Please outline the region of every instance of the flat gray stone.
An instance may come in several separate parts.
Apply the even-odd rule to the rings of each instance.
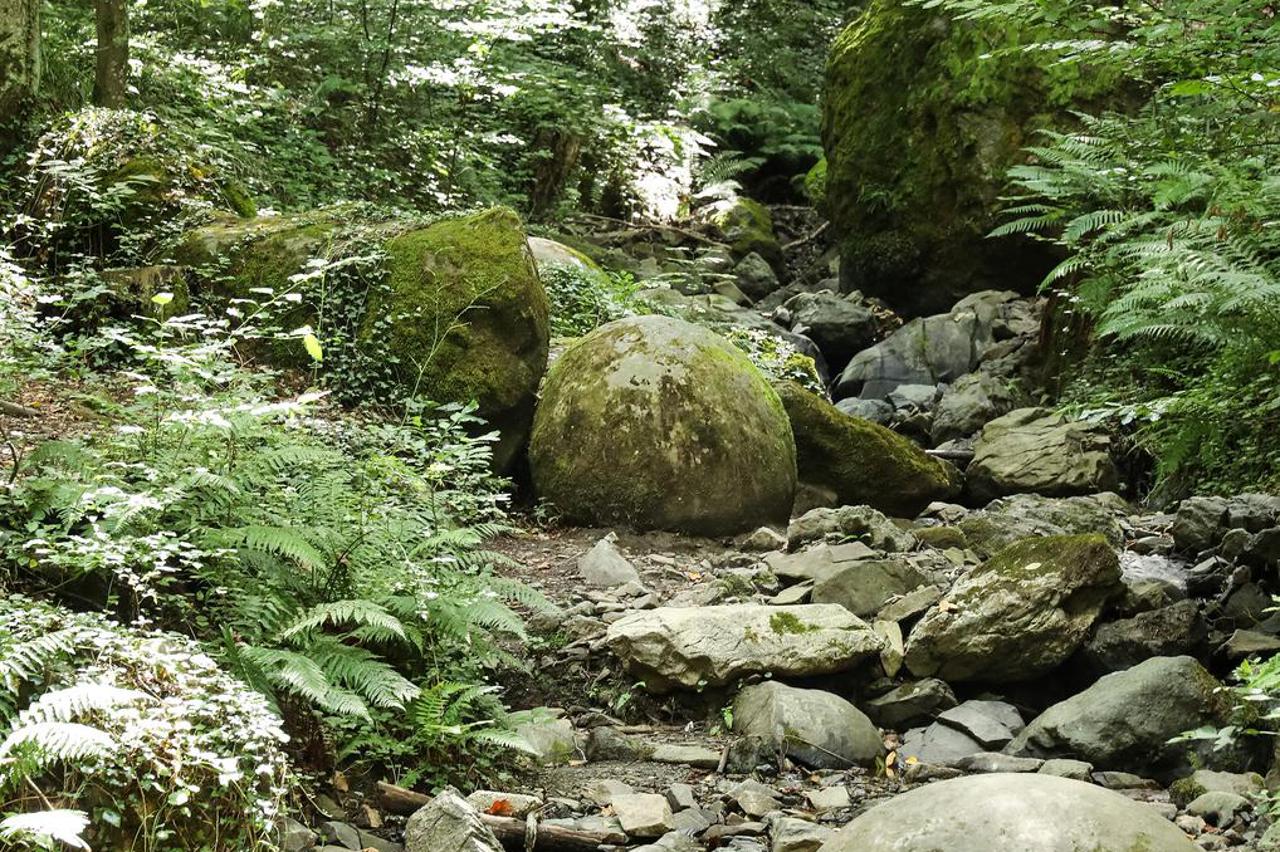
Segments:
[[[872,766],[883,750],[883,743],[879,730],[863,713],[845,699],[824,691],[791,687],[775,681],[768,681],[742,689],[734,701],[733,728],[737,733],[772,743],[794,759],[812,768],[846,768],[853,765]]]
[[[987,750],[998,750],[1004,748],[1022,728],[1021,720],[1015,708],[1002,702],[971,700],[942,712],[937,716],[937,721],[961,732],[983,745]],[[1013,711],[1011,720],[1007,711]],[[1010,720],[1014,722],[1014,726],[1009,725]]]
[[[927,727],[912,729],[906,732],[899,748],[899,757],[905,760],[914,757],[921,763],[953,765],[961,759],[985,750],[981,743],[954,729],[936,722]]]
[[[673,814],[667,799],[662,795],[647,793],[614,795],[610,804],[619,823],[628,836],[638,838],[659,837],[674,829]]]
[[[1033,758],[1022,758],[995,752],[981,752],[960,759],[953,764],[956,768],[972,773],[1026,773],[1037,772],[1042,766],[1044,761]]]
[[[958,778],[918,787],[872,809],[854,820],[823,848],[823,852],[1004,852],[1138,852],[1199,852],[1198,847],[1151,807],[1089,784],[1048,775],[995,773]]]

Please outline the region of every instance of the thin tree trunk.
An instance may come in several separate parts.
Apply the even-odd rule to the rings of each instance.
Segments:
[[[129,28],[127,0],[95,0],[97,43],[95,77],[93,96],[94,103],[99,106],[118,109],[127,106],[129,67]]]
[[[40,56],[40,12],[44,0],[0,0],[0,122],[5,122],[26,108],[39,89],[41,67]]]
[[[367,131],[373,131],[377,126],[381,104],[381,97],[385,84],[391,56],[393,49],[393,44],[399,11],[399,0],[392,0],[390,11],[386,38],[379,71],[377,77],[367,118]]]

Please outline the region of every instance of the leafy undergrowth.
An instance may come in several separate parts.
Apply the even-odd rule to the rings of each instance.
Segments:
[[[14,388],[33,371],[75,379],[98,427],[34,445],[7,424],[11,461],[0,496],[0,586],[6,595],[0,633],[4,720],[0,722],[0,807],[7,831],[37,843],[84,836],[96,847],[149,849],[250,848],[268,842],[291,793],[290,775],[332,770],[431,786],[494,770],[524,745],[489,678],[499,669],[520,665],[500,644],[523,636],[522,622],[510,605],[544,607],[541,596],[494,573],[499,558],[484,543],[505,526],[505,483],[490,472],[490,435],[466,407],[406,403],[393,410],[342,412],[315,391],[281,398],[277,376],[241,366],[236,350],[254,331],[198,315],[150,319],[74,334],[34,315],[35,298],[14,300],[5,330],[16,344],[0,365],[0,388]],[[36,287],[6,266],[8,290],[30,297]]]

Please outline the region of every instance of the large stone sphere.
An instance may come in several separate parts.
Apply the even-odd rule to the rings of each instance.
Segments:
[[[708,330],[671,317],[649,316],[621,320],[601,327],[568,349],[549,371],[535,419],[529,455],[536,492],[570,521],[594,525],[624,524],[637,529],[660,529],[704,535],[732,534],[788,519],[797,484],[795,444],[788,418],[776,392],[743,353]]]
[[[819,852],[1051,852],[1195,852],[1199,848],[1151,806],[1133,801],[1122,795],[1085,782],[1031,773],[999,773],[959,778],[918,787],[864,813],[820,848]]]

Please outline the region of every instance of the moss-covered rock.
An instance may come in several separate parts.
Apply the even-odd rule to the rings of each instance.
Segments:
[[[714,215],[712,222],[730,244],[731,251],[736,259],[742,259],[754,252],[758,254],[776,268],[783,262],[781,244],[775,232],[771,213],[764,205],[751,199],[740,197]]]
[[[278,295],[298,286],[289,279],[304,269],[309,259],[376,249],[385,254],[385,286],[370,288],[362,316],[353,318],[360,349],[383,361],[382,365],[407,392],[439,402],[479,402],[478,414],[502,435],[495,452],[495,465],[506,470],[527,438],[537,387],[546,368],[549,343],[548,304],[516,213],[500,208],[406,230],[403,226],[369,226],[363,238],[373,245],[336,244],[352,212],[345,207],[298,216],[238,221],[224,220],[188,234],[175,251],[179,263],[221,271],[207,278],[205,297],[224,299],[243,297],[265,288]],[[279,367],[307,364],[301,345],[272,346],[265,357]],[[293,327],[318,321],[316,307],[305,299],[282,323]]]
[[[906,647],[905,664],[917,677],[937,677],[947,681],[1016,682],[1042,676],[1066,661],[1083,642],[1108,601],[1123,591],[1118,557],[1102,535],[1036,537],[1015,543],[959,580],[939,604],[924,615],[911,632]]]
[[[438,401],[478,401],[480,415],[502,434],[502,443],[495,449],[495,461],[504,469],[518,452],[531,424],[536,391],[546,369],[549,346],[549,311],[546,295],[535,269],[518,216],[510,209],[500,208],[461,218],[442,220],[424,228],[400,234],[387,241],[390,298],[370,300],[365,327],[372,339],[375,317],[388,318],[387,336],[373,341],[398,356],[402,383]]]
[[[954,467],[930,456],[909,440],[875,423],[845,414],[827,401],[791,382],[776,385],[791,422],[796,442],[799,474],[802,481],[832,489],[843,504],[868,505],[892,515],[913,517],[932,501],[949,499],[960,492],[960,474]]]
[[[680,320],[653,315],[611,322],[574,344],[549,371],[534,423],[529,455],[536,492],[572,521],[593,524],[622,524],[708,535],[739,533],[788,518],[796,486],[795,447],[786,414],[774,390],[743,354],[711,332]]]
[[[1081,79],[1079,67],[1044,62],[1042,53],[1002,53],[1039,35],[1000,20],[956,23],[941,11],[898,0],[872,0],[838,38],[828,61],[822,134],[827,157],[826,203],[842,252],[842,284],[885,299],[901,310],[918,314],[944,312],[963,294],[988,287],[996,280],[1005,288],[1028,289],[1038,283],[1053,263],[1047,247],[1022,238],[982,239],[996,225],[1008,167],[1019,161],[1037,129],[1066,123],[1069,108],[1094,108],[1102,95],[1109,101],[1120,84],[1095,73]]]
[[[805,174],[804,179],[805,193],[816,208],[820,210],[825,210],[828,162],[824,156]]]

